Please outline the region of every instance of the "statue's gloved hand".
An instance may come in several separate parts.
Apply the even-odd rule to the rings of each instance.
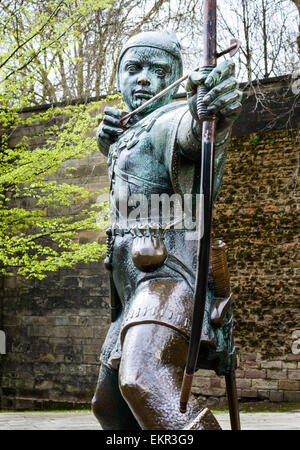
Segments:
[[[99,149],[104,153],[108,153],[109,147],[112,144],[117,140],[124,131],[121,125],[119,120],[124,113],[124,111],[109,107],[104,108],[104,115],[103,119],[98,128],[97,133],[97,141]]]
[[[224,60],[211,71],[208,75],[201,70],[198,72],[192,72],[189,77],[186,86],[188,102],[191,112],[194,118],[199,121],[197,113],[197,86],[204,85],[208,90],[203,100],[209,112],[217,115],[217,134],[216,139],[224,137],[235,121],[241,112],[242,106],[241,102],[242,98],[242,92],[238,89],[239,85],[235,77],[235,66],[233,62],[229,60]]]

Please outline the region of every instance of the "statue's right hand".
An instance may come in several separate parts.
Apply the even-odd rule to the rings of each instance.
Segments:
[[[124,131],[121,125],[119,120],[125,112],[111,107],[106,107],[104,110],[104,115],[103,119],[98,128],[97,133],[97,139],[98,145],[100,149],[106,148],[116,141]]]

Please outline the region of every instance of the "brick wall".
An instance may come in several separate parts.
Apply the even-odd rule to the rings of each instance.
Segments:
[[[231,281],[235,302],[235,340],[238,357],[237,383],[239,396],[242,400],[263,399],[274,401],[300,401],[300,331],[299,298],[296,291],[299,272],[296,250],[298,231],[299,192],[296,185],[298,165],[299,136],[295,130],[299,119],[299,104],[288,88],[288,80],[281,78],[274,80],[266,80],[254,87],[243,86],[245,92],[243,113],[234,128],[221,193],[214,211],[214,235],[227,243]],[[10,278],[2,280],[1,299],[0,329],[5,331],[7,340],[7,354],[0,355],[1,409],[62,408],[88,406],[96,384],[99,366],[98,355],[109,324],[107,277],[102,264],[89,264],[51,274],[44,281],[27,281]],[[96,190],[107,185],[105,158],[98,154],[72,163],[76,168],[75,176],[77,182]],[[223,401],[225,397],[224,379],[216,376],[211,372],[202,370],[196,373],[193,392],[209,402]],[[17,130],[12,137],[13,146],[23,133],[36,135],[37,125]],[[104,237],[82,233],[81,240],[100,239]],[[64,167],[57,174],[58,179],[64,179]]]

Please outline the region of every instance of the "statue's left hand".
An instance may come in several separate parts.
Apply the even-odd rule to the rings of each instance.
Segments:
[[[193,117],[199,120],[196,111],[196,95],[198,85],[205,85],[208,91],[203,100],[206,105],[209,112],[217,115],[217,134],[222,133],[231,127],[233,123],[240,114],[242,107],[241,101],[242,97],[242,93],[238,88],[238,83],[234,76],[235,74],[235,66],[233,62],[229,60],[224,60],[211,71],[208,75],[204,75],[202,71],[196,72],[192,72],[189,77],[186,86],[188,101]]]

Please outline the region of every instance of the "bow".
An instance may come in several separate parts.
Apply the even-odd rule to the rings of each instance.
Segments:
[[[207,113],[207,109],[203,102],[203,98],[207,91],[206,86],[198,86],[197,93],[197,113],[200,120],[203,121],[202,132],[201,171],[200,198],[200,222],[204,226],[199,228],[198,245],[197,264],[194,297],[194,307],[190,340],[189,344],[187,360],[181,388],[180,403],[180,411],[185,414],[192,385],[193,377],[196,367],[201,341],[201,337],[206,299],[208,280],[210,241],[213,198],[214,174],[214,149],[216,122],[216,117]],[[202,71],[208,74],[216,65],[217,54],[216,51],[216,0],[204,0],[204,49],[203,66]]]

